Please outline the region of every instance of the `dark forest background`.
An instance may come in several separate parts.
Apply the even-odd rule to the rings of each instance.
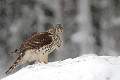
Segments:
[[[61,24],[64,26],[63,39],[64,42],[62,46],[59,50],[55,50],[50,56],[49,59],[50,63],[52,61],[63,60],[69,58],[74,58],[79,56],[83,54],[87,54],[94,53],[100,56],[119,56],[120,54],[120,0],[0,0],[0,75],[4,75],[3,74],[18,56],[18,54],[14,54],[13,56],[10,56],[10,53],[20,46],[22,42],[23,42],[32,35],[38,32],[42,32],[47,30],[51,28],[56,24]]]

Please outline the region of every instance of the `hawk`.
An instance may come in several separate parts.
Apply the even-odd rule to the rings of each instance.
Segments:
[[[62,38],[61,37],[63,30],[63,28],[61,24],[57,24],[56,26],[51,29],[49,29],[49,30],[45,32],[41,32],[34,35],[25,41],[19,48],[14,51],[19,53],[19,57],[17,59],[13,64],[5,73],[7,74],[11,73],[14,69],[20,65],[25,63],[26,62],[30,62],[34,61],[48,63],[48,55],[55,49],[61,46],[62,42]]]

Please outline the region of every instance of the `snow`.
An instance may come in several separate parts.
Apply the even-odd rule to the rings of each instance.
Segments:
[[[26,66],[28,67],[23,68],[15,73],[4,78],[1,80],[120,80],[120,57],[104,56],[99,56],[92,54],[88,54],[90,55],[85,55],[72,59],[67,59],[63,61],[62,61],[51,62],[47,64],[41,63],[37,63],[32,65]]]

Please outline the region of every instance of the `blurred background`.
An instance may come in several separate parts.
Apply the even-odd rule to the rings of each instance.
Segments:
[[[57,24],[61,24],[64,26],[63,39],[64,42],[62,46],[59,50],[55,50],[52,54],[50,54],[49,60],[50,62],[59,60],[63,60],[69,58],[74,58],[84,54],[87,54],[94,53],[100,56],[119,56],[120,54],[120,0],[0,0],[0,76],[2,76],[5,71],[10,67],[19,54],[17,54],[17,53],[10,57],[10,53],[20,46],[22,42],[23,42],[32,35],[38,32],[42,32],[47,30],[51,28]]]

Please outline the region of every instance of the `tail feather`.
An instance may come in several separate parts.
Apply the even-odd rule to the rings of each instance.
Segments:
[[[21,54],[14,63],[14,64],[4,73],[8,75],[9,74],[13,71],[14,71],[15,67],[16,69],[20,64],[20,62],[22,58],[24,55],[25,54]]]
[[[8,75],[9,74],[18,66],[13,65],[4,73]]]

